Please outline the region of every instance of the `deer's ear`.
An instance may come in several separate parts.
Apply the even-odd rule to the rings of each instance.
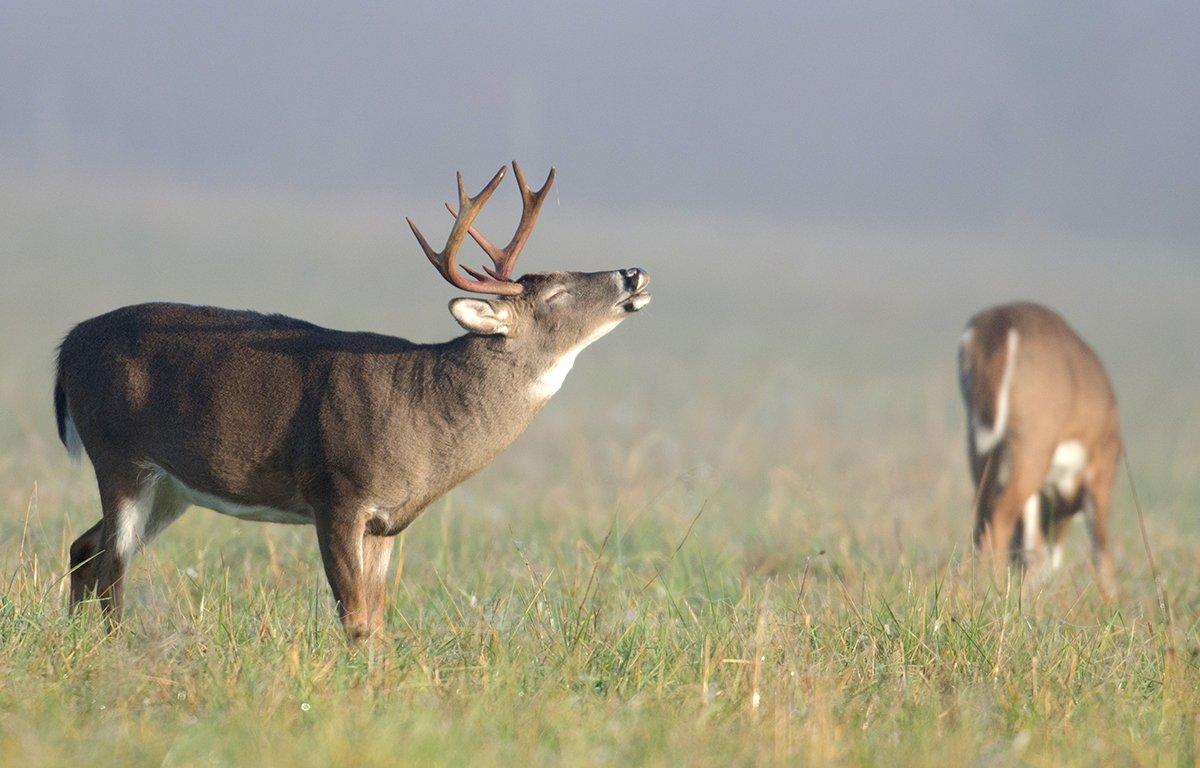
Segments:
[[[501,301],[492,301],[470,298],[455,298],[449,304],[450,312],[458,323],[467,330],[482,335],[507,335],[510,329],[512,314],[507,304]]]

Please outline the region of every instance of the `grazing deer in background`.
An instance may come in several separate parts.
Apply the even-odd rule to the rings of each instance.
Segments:
[[[419,344],[384,335],[336,331],[277,315],[166,303],[131,305],[78,324],[61,344],[54,398],[59,436],[74,456],[85,450],[95,468],[103,517],[70,546],[72,606],[94,593],[112,624],[121,614],[123,576],[134,553],[194,504],[245,520],[313,525],[343,626],[353,641],[382,628],[386,572],[394,538],[435,500],[489,463],[524,430],[563,382],[578,353],[649,302],[647,273],[637,268],[592,273],[558,272],[510,276],[554,179],[553,168],[541,190],[532,193],[516,163],[512,163],[524,206],[518,229],[507,248],[497,248],[471,225],[506,173],[503,166],[477,196],[469,198],[458,175],[458,209],[445,247],[439,252],[408,222],[428,259],[454,287],[498,298],[454,298],[448,309],[467,334],[440,344]],[[493,261],[482,273],[456,265],[456,252],[469,233]]]
[[[1117,405],[1107,374],[1095,353],[1056,312],[1030,302],[996,306],[979,313],[968,323],[959,352],[960,381],[967,413],[969,462],[976,489],[975,543],[1001,568],[1011,557],[1037,578],[1044,571],[1045,541],[1052,538],[1050,568],[1060,566],[1063,536],[1071,516],[1086,508],[1098,584],[1106,599],[1116,594],[1113,567],[1108,545],[1108,527],[1112,487],[1121,450]]]

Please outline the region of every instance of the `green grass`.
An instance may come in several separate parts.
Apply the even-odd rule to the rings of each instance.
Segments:
[[[366,649],[347,649],[331,609],[310,530],[233,523],[196,509],[149,550],[132,572],[127,625],[111,637],[99,628],[95,612],[71,618],[64,612],[64,546],[96,515],[87,473],[56,458],[30,456],[57,480],[30,498],[28,529],[21,515],[4,521],[6,588],[0,602],[0,762],[312,765],[629,763],[961,763],[1192,763],[1197,755],[1199,586],[1191,576],[1199,552],[1194,534],[1159,546],[1175,621],[1164,623],[1130,520],[1122,520],[1119,559],[1124,595],[1113,608],[1098,600],[1086,562],[1082,531],[1072,532],[1072,563],[1038,600],[1022,604],[1019,588],[993,589],[964,550],[966,513],[944,502],[898,519],[888,517],[884,474],[875,488],[844,499],[838,458],[780,453],[761,484],[735,476],[764,458],[747,440],[731,480],[682,474],[664,481],[662,469],[613,443],[579,446],[565,469],[547,467],[532,497],[519,477],[497,477],[453,493],[415,525],[400,544],[386,640]],[[961,486],[946,468],[917,460],[899,498],[918,486]]]
[[[90,468],[69,465],[52,432],[47,368],[54,338],[96,306],[143,298],[135,278],[153,261],[144,248],[167,248],[167,263],[150,278],[156,295],[288,309],[338,325],[392,329],[394,297],[375,272],[338,282],[296,234],[350,229],[336,206],[293,214],[284,202],[256,216],[237,201],[239,237],[301,273],[282,286],[236,270],[192,280],[189,262],[225,219],[224,201],[176,196],[150,205],[133,196],[72,206],[28,203],[15,187],[8,192],[5,251],[49,254],[45,271],[26,265],[5,298],[0,403],[0,765],[328,765],[763,764],[1194,765],[1200,757],[1200,518],[1199,358],[1177,341],[1200,333],[1195,261],[1121,259],[1122,245],[1089,257],[1090,244],[1065,248],[1053,271],[1094,258],[1104,267],[1057,288],[1023,272],[1047,251],[994,263],[1012,242],[991,235],[855,238],[808,231],[831,254],[770,275],[747,268],[744,283],[709,286],[667,257],[572,257],[611,266],[641,262],[655,275],[656,303],[588,353],[537,423],[488,470],[435,504],[397,543],[385,640],[356,650],[342,640],[309,529],[237,523],[200,509],[190,512],[137,560],[130,575],[126,624],[109,636],[93,611],[66,614],[65,547],[98,516]],[[970,498],[953,370],[953,346],[969,306],[1030,293],[1066,306],[1109,361],[1121,395],[1128,442],[1170,608],[1169,621],[1159,605],[1125,478],[1118,483],[1114,537],[1121,598],[1105,606],[1092,583],[1082,525],[1069,536],[1067,564],[1035,600],[983,577],[969,549]],[[745,237],[790,244],[806,238],[694,223],[680,231],[702,271],[714,276]],[[368,227],[336,265],[365,264],[391,240]],[[978,282],[929,251],[962,253],[967,241]],[[445,294],[427,282],[419,312],[443,319]],[[67,270],[70,252],[91,242],[104,256]],[[426,338],[451,332],[425,323]]]

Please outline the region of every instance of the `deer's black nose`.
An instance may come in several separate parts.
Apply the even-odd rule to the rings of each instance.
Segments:
[[[634,267],[621,270],[621,274],[623,278],[626,288],[631,292],[637,292],[644,288],[648,282],[649,278],[647,273],[642,269]]]

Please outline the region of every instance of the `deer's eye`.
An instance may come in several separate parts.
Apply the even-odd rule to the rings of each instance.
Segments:
[[[557,288],[546,297],[545,301],[549,304],[557,304],[571,295],[567,289],[563,288]]]

